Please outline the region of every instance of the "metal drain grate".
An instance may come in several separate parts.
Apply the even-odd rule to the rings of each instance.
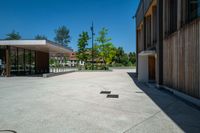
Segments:
[[[111,94],[111,91],[101,91],[100,94]]]
[[[137,93],[145,93],[141,91],[136,91],[138,92],[134,92]]]
[[[119,98],[119,95],[115,94],[111,94],[107,95],[107,98]]]
[[[18,133],[16,131],[12,130],[0,130],[0,133]]]

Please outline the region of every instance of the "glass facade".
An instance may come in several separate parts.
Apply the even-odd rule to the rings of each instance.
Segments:
[[[10,59],[11,67],[11,73],[13,74],[17,74],[17,69],[18,71],[17,67],[18,69],[17,63],[18,65],[17,60],[17,48],[13,47],[11,47]]]
[[[1,76],[3,72],[3,68],[5,71],[5,67],[6,59],[5,56],[6,58],[5,53],[6,55],[5,51],[6,47],[4,46],[0,46],[0,76]]]
[[[27,50],[21,48],[11,47],[10,51],[10,55],[11,71],[11,75],[26,75],[35,74],[35,51]]]
[[[200,0],[189,0],[189,19],[192,20],[200,16]]]
[[[0,46],[0,77],[1,75],[6,76],[31,75],[38,74],[49,73],[49,54],[48,52],[44,52],[26,49],[13,46]],[[9,61],[7,65],[6,61]]]

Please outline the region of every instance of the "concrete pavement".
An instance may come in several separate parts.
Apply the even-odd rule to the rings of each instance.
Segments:
[[[31,77],[22,77],[0,78],[0,130],[13,130],[19,133],[124,133],[145,133],[179,133],[186,132],[199,133],[200,129],[200,111],[188,105],[170,94],[158,90],[151,86],[139,83],[131,78],[133,70],[115,70],[112,72],[78,72],[49,78]],[[101,91],[111,91],[112,94],[118,94],[119,98],[114,99],[110,98],[106,98],[106,94],[100,94]]]

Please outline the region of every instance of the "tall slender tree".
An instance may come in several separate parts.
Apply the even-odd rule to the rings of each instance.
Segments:
[[[88,32],[82,32],[79,36],[78,42],[77,46],[78,44],[78,51],[77,56],[80,61],[82,61],[86,62],[88,58],[87,48],[88,44],[88,41],[90,38],[88,34]]]
[[[114,45],[110,42],[112,39],[107,37],[108,31],[108,29],[104,28],[103,27],[99,33],[99,35],[96,40],[99,44],[98,46],[99,48],[99,55],[101,59],[102,59],[105,66],[109,65],[112,61],[114,56],[116,55],[116,51]]]
[[[98,42],[101,44],[104,44],[112,40],[111,38],[107,38],[108,30],[109,29],[104,28],[103,27],[99,33],[99,35],[96,40]]]

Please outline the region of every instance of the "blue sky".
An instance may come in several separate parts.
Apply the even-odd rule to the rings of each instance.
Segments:
[[[135,51],[135,46],[136,42],[135,38],[135,21],[133,21],[132,17],[135,13],[139,2],[139,0],[1,0],[0,17],[1,17],[0,24],[0,38],[3,39],[6,37],[5,34],[9,33],[13,30],[19,32],[23,39],[32,39],[35,35],[39,34],[43,34],[49,38],[47,39],[53,40],[55,36],[54,30],[58,27],[63,25],[67,26],[70,30],[70,34],[72,38],[71,43],[68,45],[77,51],[77,42],[78,36],[82,31],[86,31],[90,32],[90,27],[93,20],[94,22],[96,35],[101,28],[105,27],[109,29],[109,37],[113,38],[112,42],[117,46],[122,46],[126,52],[130,52]]]

